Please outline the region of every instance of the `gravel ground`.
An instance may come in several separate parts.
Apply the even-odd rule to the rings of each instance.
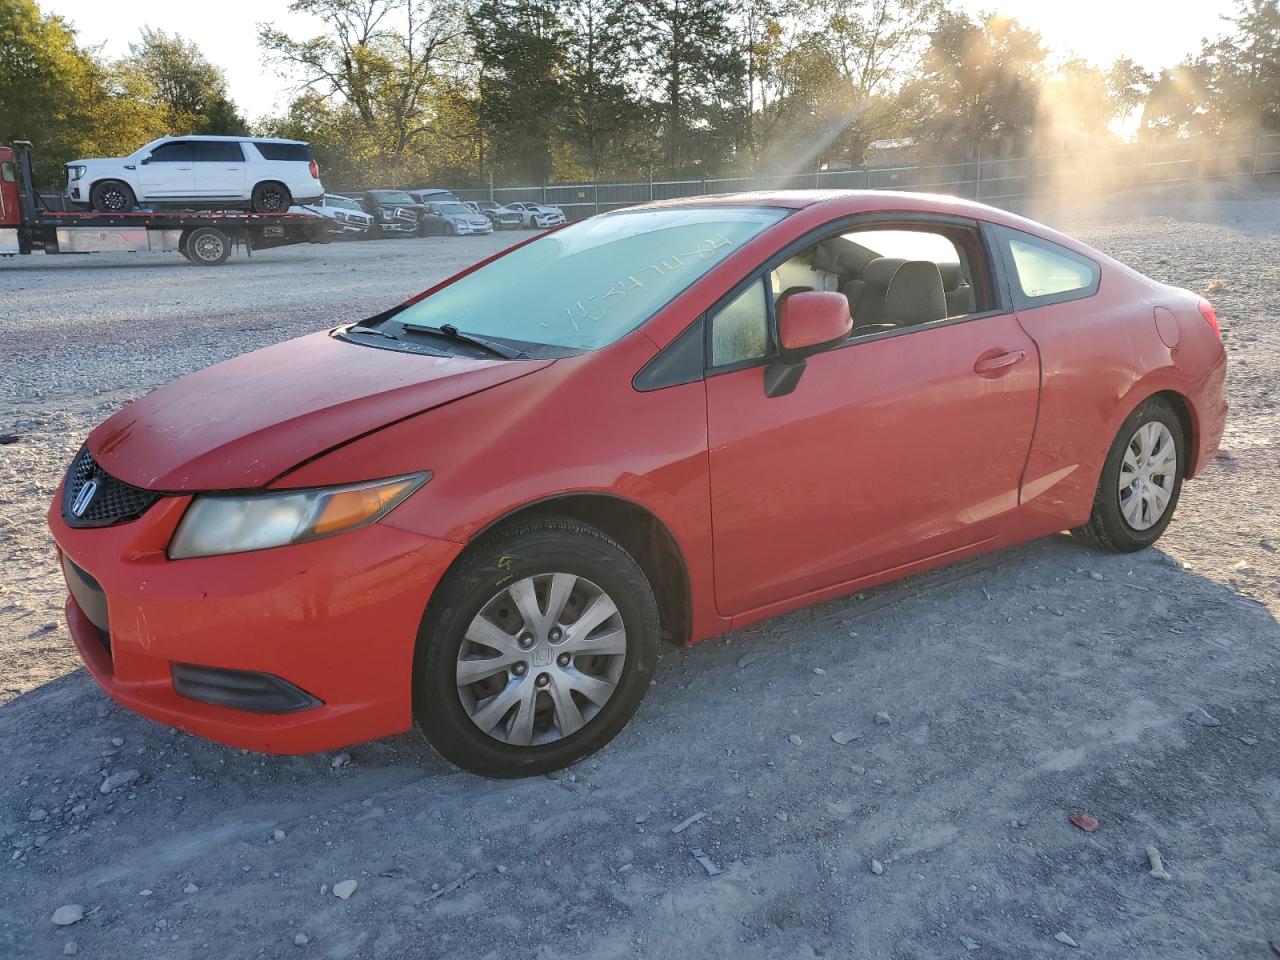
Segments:
[[[656,683],[636,719],[604,753],[552,778],[490,783],[447,767],[411,734],[324,756],[269,758],[223,748],[145,721],[113,706],[78,666],[60,618],[64,591],[41,516],[60,474],[88,430],[127,400],[166,380],[236,353],[381,309],[508,242],[511,235],[276,250],[224,268],[194,269],[175,257],[113,255],[0,261],[0,434],[20,434],[0,459],[0,957],[236,957],[541,958],[706,957],[1263,958],[1280,938],[1280,625],[1280,405],[1280,190],[1216,185],[1197,192],[1138,193],[1089,208],[1042,210],[1039,215],[1156,277],[1208,293],[1218,306],[1231,358],[1231,417],[1221,456],[1189,487],[1161,548],[1130,556],[1101,556],[1063,535],[784,617],[662,657]],[[63,928],[50,922],[57,907],[80,904],[85,918]],[[1170,880],[1151,877],[1145,848],[1160,849]],[[1088,833],[1067,820],[1080,810],[1101,822]],[[332,891],[348,879],[359,884],[348,900]]]

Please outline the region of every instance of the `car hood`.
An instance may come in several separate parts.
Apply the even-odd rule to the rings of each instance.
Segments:
[[[92,455],[107,473],[136,486],[168,492],[260,488],[303,462],[392,423],[542,369],[554,360],[506,361],[411,354],[353,344],[321,332],[245,354],[176,380],[127,405],[97,428],[86,441]]]

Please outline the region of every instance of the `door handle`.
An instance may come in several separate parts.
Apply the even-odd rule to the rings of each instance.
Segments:
[[[1026,358],[1026,352],[1022,350],[1006,352],[993,356],[979,358],[975,363],[973,369],[979,375],[992,378],[1002,376],[1013,366]]]

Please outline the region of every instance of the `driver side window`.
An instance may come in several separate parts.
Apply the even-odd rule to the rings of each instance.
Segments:
[[[192,162],[195,158],[195,148],[192,143],[185,141],[178,141],[160,145],[153,150],[150,156],[151,162]]]
[[[768,314],[764,282],[757,279],[711,318],[711,362],[713,366],[724,366],[765,357],[769,351]]]

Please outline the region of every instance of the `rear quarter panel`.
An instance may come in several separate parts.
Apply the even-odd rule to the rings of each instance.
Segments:
[[[1022,499],[1025,507],[1046,531],[1080,525],[1089,517],[1103,463],[1123,421],[1143,400],[1158,392],[1171,391],[1186,399],[1191,412],[1190,467],[1193,472],[1204,457],[1205,423],[1223,419],[1220,381],[1214,401],[1213,372],[1223,359],[1221,345],[1197,310],[1198,299],[1188,292],[1166,287],[1077,244],[1076,248],[1102,261],[1102,280],[1097,294],[1092,298],[1020,311],[1017,319],[1037,344],[1042,359],[1041,396],[1035,436],[1024,473]],[[1157,306],[1170,310],[1176,319],[1177,338],[1162,337],[1154,316]]]

